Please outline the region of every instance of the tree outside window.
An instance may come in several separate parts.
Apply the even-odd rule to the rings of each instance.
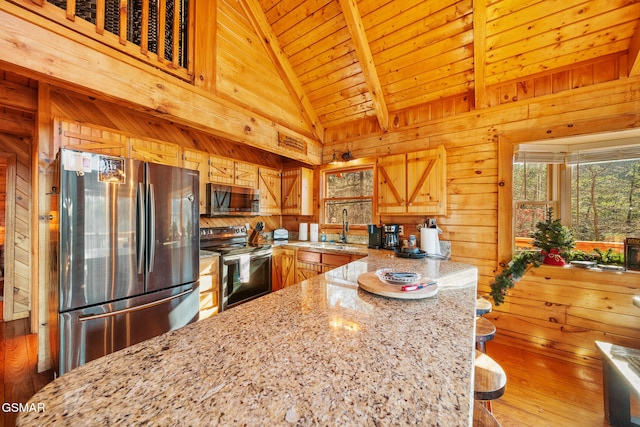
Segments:
[[[612,247],[621,250],[625,237],[636,237],[640,235],[640,160],[633,149],[621,153],[613,147],[600,152],[583,154],[578,152],[563,154],[563,163],[566,167],[570,184],[566,187],[558,186],[558,191],[553,192],[553,185],[558,182],[558,168],[551,163],[536,160],[545,156],[535,153],[529,157],[537,158],[533,161],[515,161],[513,168],[513,185],[515,245],[517,249],[528,249],[530,241],[528,238],[535,229],[536,222],[544,220],[547,209],[551,207],[557,215],[561,207],[565,207],[564,211],[570,214],[570,218],[562,218],[568,223],[577,242],[576,248],[588,251]]]
[[[364,225],[372,223],[373,215],[374,176],[372,167],[365,168],[353,168],[327,171],[324,175],[324,224],[342,224],[342,210],[347,208],[350,225]]]

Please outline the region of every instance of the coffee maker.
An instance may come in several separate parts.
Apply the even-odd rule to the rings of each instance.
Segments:
[[[382,227],[372,224],[368,224],[368,233],[369,239],[368,248],[377,249],[383,248],[382,247],[383,240],[382,235],[383,237]]]
[[[400,225],[396,224],[387,224],[383,226],[383,248],[390,249],[394,250],[395,248],[400,247]]]

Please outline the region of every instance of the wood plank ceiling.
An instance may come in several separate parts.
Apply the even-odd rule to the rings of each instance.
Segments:
[[[483,107],[486,87],[616,54],[628,53],[628,69],[623,73],[638,73],[640,2],[625,0],[395,0],[241,0],[243,8],[270,54],[293,98],[297,100],[310,127],[322,141],[322,130],[365,118],[376,117],[381,129],[388,129],[389,114],[436,100],[467,94],[475,99],[475,108]]]

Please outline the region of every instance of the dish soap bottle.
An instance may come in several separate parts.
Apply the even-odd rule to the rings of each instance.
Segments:
[[[321,235],[321,239],[320,237],[321,242],[326,242],[326,236],[324,232],[324,230],[322,230]]]

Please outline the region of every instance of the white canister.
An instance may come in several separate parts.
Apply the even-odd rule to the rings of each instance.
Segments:
[[[308,224],[306,223],[300,223],[299,226],[299,234],[298,239],[302,241],[304,241],[308,240]]]
[[[318,242],[318,236],[319,226],[317,223],[313,223],[311,224],[310,225],[310,231],[309,233],[311,242]]]
[[[429,254],[433,254],[440,255],[439,244],[438,230],[431,228],[422,228],[420,231],[420,242],[421,250]]]

